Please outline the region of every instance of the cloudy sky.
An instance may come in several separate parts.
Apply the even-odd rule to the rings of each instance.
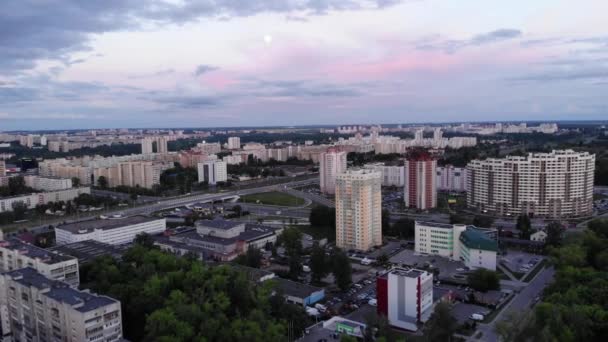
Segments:
[[[3,0],[0,9],[0,130],[123,127],[189,127],[363,123],[389,123],[500,120],[608,119],[608,0],[172,0]]]

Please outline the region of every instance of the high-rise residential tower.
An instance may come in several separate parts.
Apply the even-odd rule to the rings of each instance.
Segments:
[[[531,214],[554,218],[583,216],[591,214],[593,209],[593,191],[595,164],[595,155],[584,152],[576,152],[572,150],[556,150],[549,153],[532,153],[525,157],[515,156],[499,159],[474,160],[467,165],[467,206],[503,215]]]
[[[241,148],[241,144],[240,137],[229,137],[228,140],[228,149],[239,149]]]
[[[327,152],[321,153],[319,160],[320,164],[319,172],[320,174],[320,191],[327,194],[334,194],[336,186],[336,176],[347,170],[347,153],[337,148],[329,148]]]
[[[405,162],[405,176],[404,199],[406,207],[415,208],[422,210],[430,209],[436,207],[437,200],[436,161],[430,154],[426,152],[419,151],[410,154]]]
[[[367,169],[352,169],[337,175],[335,200],[336,208],[336,245],[341,248],[365,251],[382,244],[382,207],[381,188],[382,176],[381,172]]]

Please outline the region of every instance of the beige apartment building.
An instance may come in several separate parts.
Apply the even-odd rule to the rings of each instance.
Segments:
[[[171,163],[162,163],[147,161],[133,161],[121,163],[110,167],[97,168],[93,171],[95,182],[102,176],[106,178],[109,187],[115,187],[120,185],[133,187],[137,186],[150,189],[156,184],[160,184],[160,176],[163,171],[172,167]]]
[[[572,150],[555,150],[550,153],[532,153],[525,157],[513,156],[502,159],[475,160],[467,165],[467,203],[469,207],[502,215],[532,214],[551,218],[584,216],[591,214],[593,209],[593,190],[595,163],[595,155],[584,152],[576,152]]]
[[[382,207],[381,188],[382,176],[381,172],[367,169],[352,169],[337,175],[335,199],[336,207],[336,245],[341,248],[365,251],[382,244],[382,229],[381,224]]]
[[[347,170],[347,153],[337,148],[329,148],[327,152],[321,153],[319,159],[320,165],[319,169],[320,177],[320,191],[327,194],[334,194],[336,187],[336,177],[337,175]]]
[[[28,267],[0,274],[0,309],[3,337],[8,340],[41,342],[47,341],[84,342],[113,342],[122,340],[121,303],[109,297],[93,294],[86,291],[80,291],[63,282],[49,279],[32,268]]]
[[[51,279],[66,282],[69,286],[78,287],[79,283],[79,276],[78,259],[73,257],[46,250],[24,242],[18,239],[8,239],[10,240],[0,241],[0,272],[6,272],[27,267],[33,268],[43,275]]]

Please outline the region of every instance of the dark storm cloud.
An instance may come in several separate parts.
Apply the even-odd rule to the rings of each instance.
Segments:
[[[239,0],[210,1],[186,0],[179,3],[171,3],[161,0],[110,0],[98,1],[76,0],[5,0],[0,7],[0,74],[14,74],[20,71],[33,68],[38,60],[59,60],[69,65],[69,55],[75,52],[86,50],[90,35],[113,31],[138,28],[142,21],[156,21],[166,23],[184,23],[206,17],[220,17],[247,16],[265,12],[285,12],[302,11],[312,14],[335,10],[355,9],[372,7],[379,8],[387,5],[386,0]]]
[[[194,74],[195,76],[199,76],[206,73],[220,69],[219,68],[214,66],[201,64],[195,69]]]
[[[463,48],[474,46],[481,46],[518,38],[522,36],[522,32],[520,30],[512,29],[499,29],[497,30],[473,36],[469,39],[463,40],[445,40],[440,37],[431,38],[427,41],[420,42],[416,44],[416,48],[423,50],[441,50],[447,53],[454,53]]]

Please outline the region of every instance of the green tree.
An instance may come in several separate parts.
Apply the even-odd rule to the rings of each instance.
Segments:
[[[395,236],[401,239],[413,239],[415,235],[415,221],[411,219],[405,218],[401,218],[393,224],[390,231],[392,236]]]
[[[530,217],[527,215],[520,215],[519,217],[518,215],[516,227],[519,232],[519,238],[528,240],[530,236],[532,231]]]
[[[389,232],[391,228],[390,219],[390,213],[387,209],[383,209],[381,213],[381,228],[384,235],[385,232]]]
[[[329,272],[330,268],[329,262],[324,248],[315,243],[312,248],[311,253],[310,263],[312,282],[316,283],[320,283],[322,278],[326,276]]]
[[[154,240],[149,234],[145,233],[141,233],[137,234],[134,240],[134,243],[141,246],[149,249],[154,247]]]
[[[246,253],[239,256],[236,260],[237,263],[250,267],[256,268],[260,268],[262,259],[262,254],[260,250],[254,247],[251,247],[247,249]]]
[[[25,218],[25,214],[27,211],[27,207],[25,203],[20,201],[18,202],[13,202],[12,205],[13,213],[15,222],[16,221],[22,220]]]
[[[453,316],[449,304],[445,302],[441,302],[436,305],[433,313],[425,325],[423,330],[425,339],[430,342],[439,342],[450,341],[457,328],[457,321]]]
[[[483,268],[480,268],[473,271],[469,274],[467,278],[469,286],[477,291],[486,292],[490,290],[500,290],[500,278],[496,272],[488,270]]]
[[[561,245],[565,228],[558,222],[551,222],[546,226],[546,230],[547,236],[545,242],[546,246],[557,247]]]
[[[71,178],[72,182],[72,186],[75,187],[80,187],[81,183],[79,178],[77,177],[73,177]]]
[[[494,220],[492,217],[486,216],[476,215],[473,220],[473,225],[474,225],[478,227],[489,228],[493,226]]]
[[[99,176],[97,181],[97,185],[102,189],[103,189],[107,188],[108,184],[108,182],[105,176]]]
[[[389,263],[389,258],[385,253],[381,253],[376,259],[376,262],[378,265],[385,266]]]
[[[348,289],[352,282],[352,267],[351,262],[347,255],[343,251],[336,247],[333,251],[331,258],[332,260],[332,272],[336,280],[336,283],[339,288],[344,291]]]

